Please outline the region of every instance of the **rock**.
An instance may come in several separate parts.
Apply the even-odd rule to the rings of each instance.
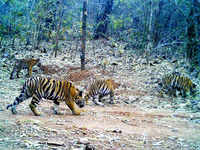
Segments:
[[[160,141],[152,144],[154,146],[158,146],[162,145],[164,141]]]
[[[89,142],[87,138],[79,138],[78,142],[76,143],[81,144],[89,144]]]
[[[18,120],[16,121],[18,125],[19,124],[30,123],[36,125],[40,125],[41,123],[41,121],[34,119],[20,119],[22,120]]]
[[[177,140],[179,138],[175,136],[170,136],[167,138],[173,141]]]
[[[55,139],[49,139],[47,142],[48,145],[59,146],[64,146],[64,142],[60,139],[61,140]]]
[[[89,144],[87,144],[85,148],[85,150],[95,150],[95,147],[93,145]]]
[[[197,105],[197,107],[200,111],[200,101]]]
[[[119,129],[115,129],[111,132],[117,133],[121,133],[123,132]]]

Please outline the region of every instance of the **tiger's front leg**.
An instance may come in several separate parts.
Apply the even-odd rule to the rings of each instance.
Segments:
[[[30,104],[29,105],[29,106],[31,110],[35,116],[40,116],[41,114],[36,108],[39,103],[41,99],[42,98],[37,97],[39,96],[34,95]]]
[[[54,113],[54,114],[59,115],[63,115],[65,113],[63,113],[59,110],[59,106],[60,102],[56,100],[54,102],[54,107],[52,107],[52,109]]]
[[[82,113],[81,109],[79,109],[75,102],[71,99],[67,100],[65,100],[66,105],[69,107],[74,115],[80,115],[81,111]]]
[[[28,76],[31,77],[32,75],[32,68],[31,64],[28,68]]]

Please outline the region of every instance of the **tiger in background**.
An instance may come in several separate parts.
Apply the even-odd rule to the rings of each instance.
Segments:
[[[19,78],[19,74],[22,69],[26,69],[28,70],[28,74],[27,74],[30,78],[32,75],[32,70],[33,66],[37,65],[39,68],[41,64],[40,61],[40,59],[30,58],[26,58],[28,59],[16,59],[16,61],[10,76],[10,79],[14,79],[16,73],[17,78]]]
[[[31,97],[32,97],[32,100],[29,106],[35,116],[39,116],[40,114],[41,113],[36,110],[37,105],[39,105],[39,103],[43,98],[51,100],[55,103],[54,104],[53,110],[55,114],[61,114],[63,113],[59,112],[59,107],[60,102],[64,101],[66,104],[71,110],[74,115],[80,115],[81,111],[82,110],[77,107],[77,105],[81,108],[82,106],[83,108],[85,104],[83,99],[82,98],[82,91],[79,91],[72,83],[65,80],[61,80],[61,81],[50,78],[40,77],[33,77],[26,80],[26,81],[23,86],[23,88],[20,95],[19,96],[15,98],[15,101],[7,106],[7,109],[11,108],[12,113],[15,114],[17,113],[16,108],[17,104],[18,105],[25,100]]]
[[[99,105],[104,106],[104,105],[101,101],[101,99],[105,96],[110,95],[110,102],[108,103],[113,104],[114,104],[114,89],[112,83],[110,79],[106,79],[108,80],[95,80],[89,87],[89,89],[87,93],[84,97],[84,98],[86,102],[87,105],[88,103],[88,99],[92,97],[93,102],[97,105]],[[98,101],[96,100],[98,97]]]
[[[173,72],[173,73],[165,75],[162,79],[160,83],[159,84],[161,87],[162,88],[160,92],[161,96],[163,95],[163,92],[170,95],[171,96],[177,96],[177,91],[181,93],[179,94],[183,97],[186,97],[188,93],[190,94],[194,94],[196,91],[196,84],[193,83],[189,78],[182,75],[178,72]]]

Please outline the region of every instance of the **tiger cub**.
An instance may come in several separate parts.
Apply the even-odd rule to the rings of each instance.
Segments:
[[[22,69],[27,69],[28,71],[28,76],[31,77],[32,75],[32,67],[36,65],[40,66],[41,65],[39,61],[41,60],[39,59],[32,58],[29,58],[25,59],[16,59],[16,61],[10,76],[10,79],[14,79],[15,74],[14,76],[15,73],[18,79],[19,78],[19,74]]]
[[[105,96],[110,95],[110,104],[114,104],[114,89],[112,83],[110,79],[106,79],[108,80],[96,80],[91,84],[87,93],[84,97],[84,98],[86,102],[87,105],[88,103],[88,99],[92,97],[93,102],[97,105],[99,105],[104,106],[104,105],[101,101],[101,99]],[[98,98],[98,101],[95,99]]]
[[[161,91],[161,95],[162,95],[162,91],[163,92],[170,95],[171,96],[176,96],[176,92],[178,91],[182,97],[186,97],[188,93],[193,94],[196,92],[195,87],[196,89],[196,84],[193,83],[189,78],[182,75],[178,72],[174,72],[172,73],[167,75],[163,77],[161,83],[158,84],[162,87]]]
[[[43,98],[51,100],[55,103],[54,104],[53,110],[55,114],[61,114],[58,109],[60,109],[58,107],[60,102],[64,101],[66,104],[71,110],[74,115],[78,115],[82,112],[81,111],[77,106],[77,105],[81,108],[82,106],[83,108],[85,104],[83,99],[82,98],[82,91],[79,91],[72,83],[65,80],[61,80],[61,81],[50,78],[40,77],[34,77],[30,78],[24,83],[23,88],[20,95],[19,96],[15,98],[15,101],[7,106],[7,109],[11,108],[12,113],[15,114],[17,113],[16,108],[17,104],[18,105],[25,100],[31,97],[32,97],[32,100],[29,106],[35,116],[39,116],[40,114],[36,109],[37,105],[39,105],[39,103]]]

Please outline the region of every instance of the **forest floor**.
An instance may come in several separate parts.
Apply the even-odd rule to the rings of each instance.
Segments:
[[[12,63],[3,57],[0,62],[0,92],[0,150],[25,150],[29,149],[34,150],[89,150],[94,149],[99,150],[103,149],[108,150],[169,150],[173,149],[182,150],[200,150],[200,111],[193,112],[187,109],[187,99],[177,98],[172,98],[168,96],[160,97],[157,90],[157,79],[161,78],[163,74],[172,70],[172,65],[166,60],[161,61],[150,66],[144,65],[143,61],[133,55],[129,58],[128,54],[122,54],[125,56],[119,56],[116,50],[114,55],[109,51],[110,47],[102,43],[102,40],[95,43],[99,48],[86,53],[87,61],[85,72],[80,70],[80,59],[78,55],[73,60],[71,52],[65,51],[65,54],[59,54],[56,59],[49,53],[41,53],[37,51],[31,52],[26,51],[26,55],[33,55],[40,58],[43,65],[45,64],[48,69],[39,72],[37,67],[33,67],[33,76],[40,74],[44,76],[51,76],[55,78],[66,79],[73,81],[76,86],[83,89],[95,78],[110,78],[114,80],[115,88],[115,104],[108,104],[109,97],[105,97],[105,107],[95,105],[91,100],[88,105],[83,108],[84,110],[80,116],[74,116],[64,104],[60,106],[65,115],[54,115],[51,109],[52,101],[42,101],[38,109],[42,112],[42,116],[34,116],[28,106],[30,99],[20,104],[17,108],[18,114],[13,116],[10,111],[6,110],[6,106],[14,101],[15,97],[19,95],[20,91],[25,80],[24,71],[20,74],[21,78],[12,80],[9,79]],[[101,68],[106,58],[110,58],[105,70]],[[111,64],[114,62],[118,64],[114,71]]]

